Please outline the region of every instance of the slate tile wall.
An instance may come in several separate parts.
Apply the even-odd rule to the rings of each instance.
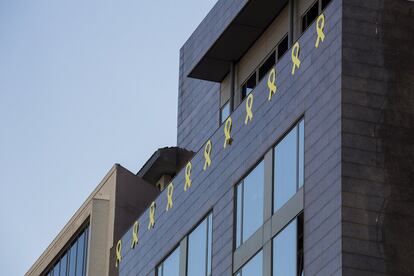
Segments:
[[[414,243],[412,237],[414,226],[414,186],[411,182],[414,178],[414,54],[414,3],[403,0],[343,0],[343,30],[342,125],[342,155],[343,163],[342,174],[343,266],[343,275],[414,275]]]
[[[174,208],[165,213],[167,199],[165,190],[156,200],[157,207],[155,228],[147,231],[148,211],[138,218],[140,222],[139,243],[135,250],[130,248],[132,228],[123,236],[122,261],[120,265],[119,275],[155,275],[155,267],[211,209],[213,213],[213,243],[212,272],[215,276],[232,275],[233,227],[234,186],[303,115],[305,120],[305,249],[305,275],[340,275],[342,266],[341,219],[341,128],[342,12],[342,0],[334,0],[326,11],[326,38],[319,48],[315,49],[316,34],[314,24],[300,39],[302,65],[295,75],[291,75],[291,61],[290,52],[284,56],[276,66],[278,91],[270,103],[268,99],[267,77],[254,90],[253,121],[244,126],[245,112],[245,103],[241,104],[232,114],[233,124],[232,136],[235,142],[229,147],[223,149],[224,135],[222,127],[218,128],[218,110],[217,85],[200,81],[181,78],[179,87],[189,87],[180,91],[182,113],[179,117],[178,135],[184,135],[177,141],[188,148],[198,150],[211,135],[213,144],[212,165],[206,172],[202,170],[204,162],[203,150],[199,151],[192,160],[192,187],[187,192],[183,192],[184,180],[184,171],[180,172],[173,181],[175,186],[174,195]],[[217,5],[229,5],[227,0],[221,0]],[[190,115],[203,117],[196,120]],[[183,73],[183,62],[180,69]],[[216,28],[214,24],[210,24],[212,28]],[[197,86],[197,90],[189,89]],[[215,115],[207,115],[208,111]]]

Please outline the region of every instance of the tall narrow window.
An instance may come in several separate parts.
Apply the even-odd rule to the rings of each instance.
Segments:
[[[287,52],[288,48],[288,34],[286,34],[284,38],[279,42],[277,49],[277,60],[281,60],[279,59]]]
[[[157,276],[179,276],[180,264],[180,248],[178,247],[158,266],[157,271]]]
[[[262,64],[259,68],[259,82],[274,66],[276,62],[275,52],[273,51]]]
[[[309,27],[318,16],[319,11],[318,8],[318,1],[312,4],[312,5],[302,16],[302,33]]]
[[[255,73],[251,75],[249,79],[242,85],[242,100],[246,98],[253,90],[256,86],[257,84],[256,71]]]
[[[277,234],[273,240],[273,276],[301,276],[303,272],[303,216],[301,215],[288,224],[281,232]]]
[[[273,190],[274,194],[273,208],[275,212],[281,208],[297,191],[299,187],[303,185],[303,144],[304,146],[303,120],[295,126],[276,146],[274,150],[274,186]]]
[[[237,205],[236,222],[237,227],[236,230],[236,246],[238,247],[248,239],[263,223],[263,205],[264,183],[264,163],[262,160],[238,185],[236,189],[237,198],[236,201]]]
[[[69,271],[68,275],[71,276],[75,276],[76,274],[76,263],[77,247],[77,243],[75,242],[70,249],[69,254],[70,257],[69,262]]]
[[[187,264],[187,276],[211,276],[211,261],[212,239],[212,216],[211,214],[205,219],[189,234],[188,239]]]
[[[263,253],[264,252],[260,251],[251,259],[237,272],[235,276],[259,276],[263,275]]]
[[[231,110],[230,105],[230,101],[227,102],[221,107],[220,112],[220,120],[221,124],[225,122],[228,117],[230,116],[230,111],[231,113],[230,108]]]
[[[60,262],[61,263],[60,268],[60,272],[59,276],[66,276],[67,274],[66,275],[67,269],[67,254],[65,254],[62,258]]]

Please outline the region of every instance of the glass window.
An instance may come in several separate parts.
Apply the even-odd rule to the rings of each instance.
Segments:
[[[256,86],[257,83],[256,78],[256,73],[250,76],[250,77],[245,83],[242,87],[242,100],[246,98]]]
[[[318,16],[318,1],[316,1],[305,13],[302,17],[302,33],[309,27]]]
[[[274,66],[276,61],[275,58],[275,52],[272,52],[270,55],[264,62],[260,67],[259,70],[259,82]]]
[[[207,276],[211,275],[211,264],[212,224],[211,213],[204,221],[199,224],[188,237],[188,243],[187,266],[187,276]]]
[[[287,52],[288,48],[288,34],[286,34],[284,38],[280,41],[277,48],[278,50],[277,58],[279,61],[281,57]]]
[[[225,122],[225,121],[230,115],[230,101],[229,101],[222,106],[224,107],[221,107],[220,114],[220,120],[221,124]]]
[[[246,263],[236,275],[237,276],[259,276],[263,275],[263,254],[261,250],[260,252],[255,255],[251,260]]]
[[[297,223],[296,218],[274,238],[273,243],[273,276],[296,276],[297,264]]]
[[[82,232],[71,241],[71,246],[59,256],[60,258],[54,264],[54,268],[45,273],[41,275],[66,276],[82,276],[86,275],[86,264],[88,249],[88,240],[89,226],[86,226]]]
[[[77,247],[77,243],[75,242],[70,249],[69,254],[69,271],[68,275],[71,276],[75,276],[76,274],[76,261]]]
[[[298,187],[303,186],[303,176],[304,138],[304,125],[303,120],[295,126],[276,146],[274,150],[274,190],[273,188],[274,197],[273,208],[275,212],[283,206],[297,191]]]
[[[178,246],[158,267],[157,270],[157,276],[179,276],[179,272],[180,254],[180,250]]]
[[[263,205],[264,183],[264,163],[262,160],[247,177],[246,176],[242,182],[238,184],[236,194],[237,192],[237,209],[236,218],[237,222],[236,237],[236,246],[238,247],[250,237],[263,223]]]
[[[273,240],[273,276],[290,276],[303,275],[303,215],[301,215],[295,219],[279,233],[275,237]]]
[[[60,268],[60,272],[59,276],[66,276],[67,268],[67,254],[65,254],[62,258],[60,262],[61,264]]]
[[[83,274],[84,258],[85,237],[85,233],[83,233],[79,238],[77,244],[77,260],[76,271],[76,275],[81,275]]]
[[[322,0],[322,10],[324,10],[331,1],[332,0]]]

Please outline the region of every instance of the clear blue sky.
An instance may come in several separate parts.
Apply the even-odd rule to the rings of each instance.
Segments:
[[[0,275],[11,276],[24,274],[92,191],[114,163],[119,163],[135,173],[158,147],[176,145],[176,131],[179,49],[217,0],[144,1],[134,0],[35,0],[2,0],[0,4]]]

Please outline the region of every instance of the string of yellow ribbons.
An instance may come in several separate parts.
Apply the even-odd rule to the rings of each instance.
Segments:
[[[317,36],[315,44],[315,48],[319,47],[320,43],[324,41],[326,36],[324,31],[325,27],[325,15],[321,13],[316,22],[316,32]],[[294,75],[301,65],[300,54],[300,45],[298,41],[292,46],[291,55],[292,67],[291,74]],[[268,101],[271,101],[273,96],[277,93],[276,76],[276,69],[273,67],[269,73],[267,84],[269,90]],[[205,145],[204,150],[204,162],[203,171],[205,171],[212,165],[212,156],[213,144],[210,138]],[[233,140],[231,136],[232,128],[232,118],[229,116],[225,122],[223,130],[224,132],[224,141],[223,148],[230,146]],[[253,118],[253,107],[254,97],[251,92],[246,99],[246,116],[244,122],[246,126]],[[187,191],[192,185],[191,175],[192,169],[192,163],[188,162],[185,168],[185,178],[184,191]],[[138,245],[139,239],[139,222],[136,220],[133,226],[131,248],[133,249]],[[167,201],[166,212],[173,208],[173,200],[174,186],[172,182],[167,187]],[[149,217],[148,230],[154,228],[155,224],[155,218],[156,204],[155,201],[151,203],[149,210]],[[122,259],[122,240],[119,240],[116,246],[116,257],[115,266],[118,267]]]

